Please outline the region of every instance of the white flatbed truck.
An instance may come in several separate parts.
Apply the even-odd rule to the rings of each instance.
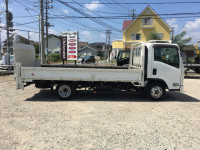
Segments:
[[[17,89],[25,89],[23,88],[30,84],[34,84],[38,88],[52,88],[56,85],[56,92],[58,96],[62,99],[71,99],[75,94],[76,89],[81,88],[91,89],[95,91],[102,90],[142,91],[148,98],[156,100],[161,99],[164,95],[167,88],[170,91],[183,91],[183,65],[182,60],[178,46],[165,41],[150,41],[148,42],[135,44],[131,46],[130,63],[128,67],[111,67],[107,66],[103,67],[99,66],[77,66],[55,65],[41,65],[40,67],[30,66],[24,66],[25,62],[22,63],[19,59],[16,59],[15,69],[14,74],[15,74],[16,86]],[[27,55],[25,59],[31,60],[31,58]],[[17,55],[21,53],[16,51]]]

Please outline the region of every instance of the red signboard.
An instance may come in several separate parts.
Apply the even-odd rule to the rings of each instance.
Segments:
[[[69,43],[70,46],[75,46],[77,44],[75,43]]]
[[[67,32],[67,42],[68,40],[67,47],[67,60],[77,60],[78,52],[78,32],[76,31],[71,31]]]
[[[70,39],[67,41],[72,42],[76,42],[76,39]]]
[[[67,51],[70,53],[76,53],[76,51]]]
[[[61,58],[62,60],[66,60],[67,58],[67,37],[61,37]]]
[[[68,47],[68,49],[76,49],[76,47]]]
[[[77,56],[75,55],[68,55],[68,58],[76,59]]]

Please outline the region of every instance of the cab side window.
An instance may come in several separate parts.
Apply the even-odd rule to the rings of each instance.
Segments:
[[[154,60],[157,61],[165,63],[174,67],[179,68],[179,56],[178,49],[176,47],[168,46],[155,46],[154,49]]]

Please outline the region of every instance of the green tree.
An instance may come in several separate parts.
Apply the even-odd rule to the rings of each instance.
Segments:
[[[104,52],[102,51],[98,51],[97,57],[98,56],[101,58],[105,57],[104,56]]]
[[[182,31],[181,33],[173,37],[172,38],[172,42],[177,44],[179,47],[181,51],[184,47],[185,47],[187,43],[188,43],[193,39],[191,37],[183,39],[183,38],[186,34],[186,31]]]
[[[151,32],[148,37],[147,40],[161,40],[161,37],[155,32]]]
[[[48,55],[48,59],[52,61],[50,62],[56,62],[61,61],[61,57],[59,53],[53,53]]]
[[[38,54],[39,54],[39,45],[35,45],[34,47],[35,49],[35,53]]]

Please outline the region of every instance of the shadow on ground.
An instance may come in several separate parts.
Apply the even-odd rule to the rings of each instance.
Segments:
[[[104,101],[123,102],[152,102],[152,100],[150,100],[136,93],[127,93],[113,91],[105,92],[99,92],[95,93],[95,94],[91,92],[90,92],[81,91],[77,92],[75,97],[71,100],[69,101]],[[200,100],[190,96],[183,93],[175,92],[167,92],[166,96],[159,102],[200,102]],[[33,101],[50,102],[54,102],[61,101],[56,95],[56,93],[49,90],[41,90],[41,91],[37,93],[32,97],[25,100],[28,101]]]

